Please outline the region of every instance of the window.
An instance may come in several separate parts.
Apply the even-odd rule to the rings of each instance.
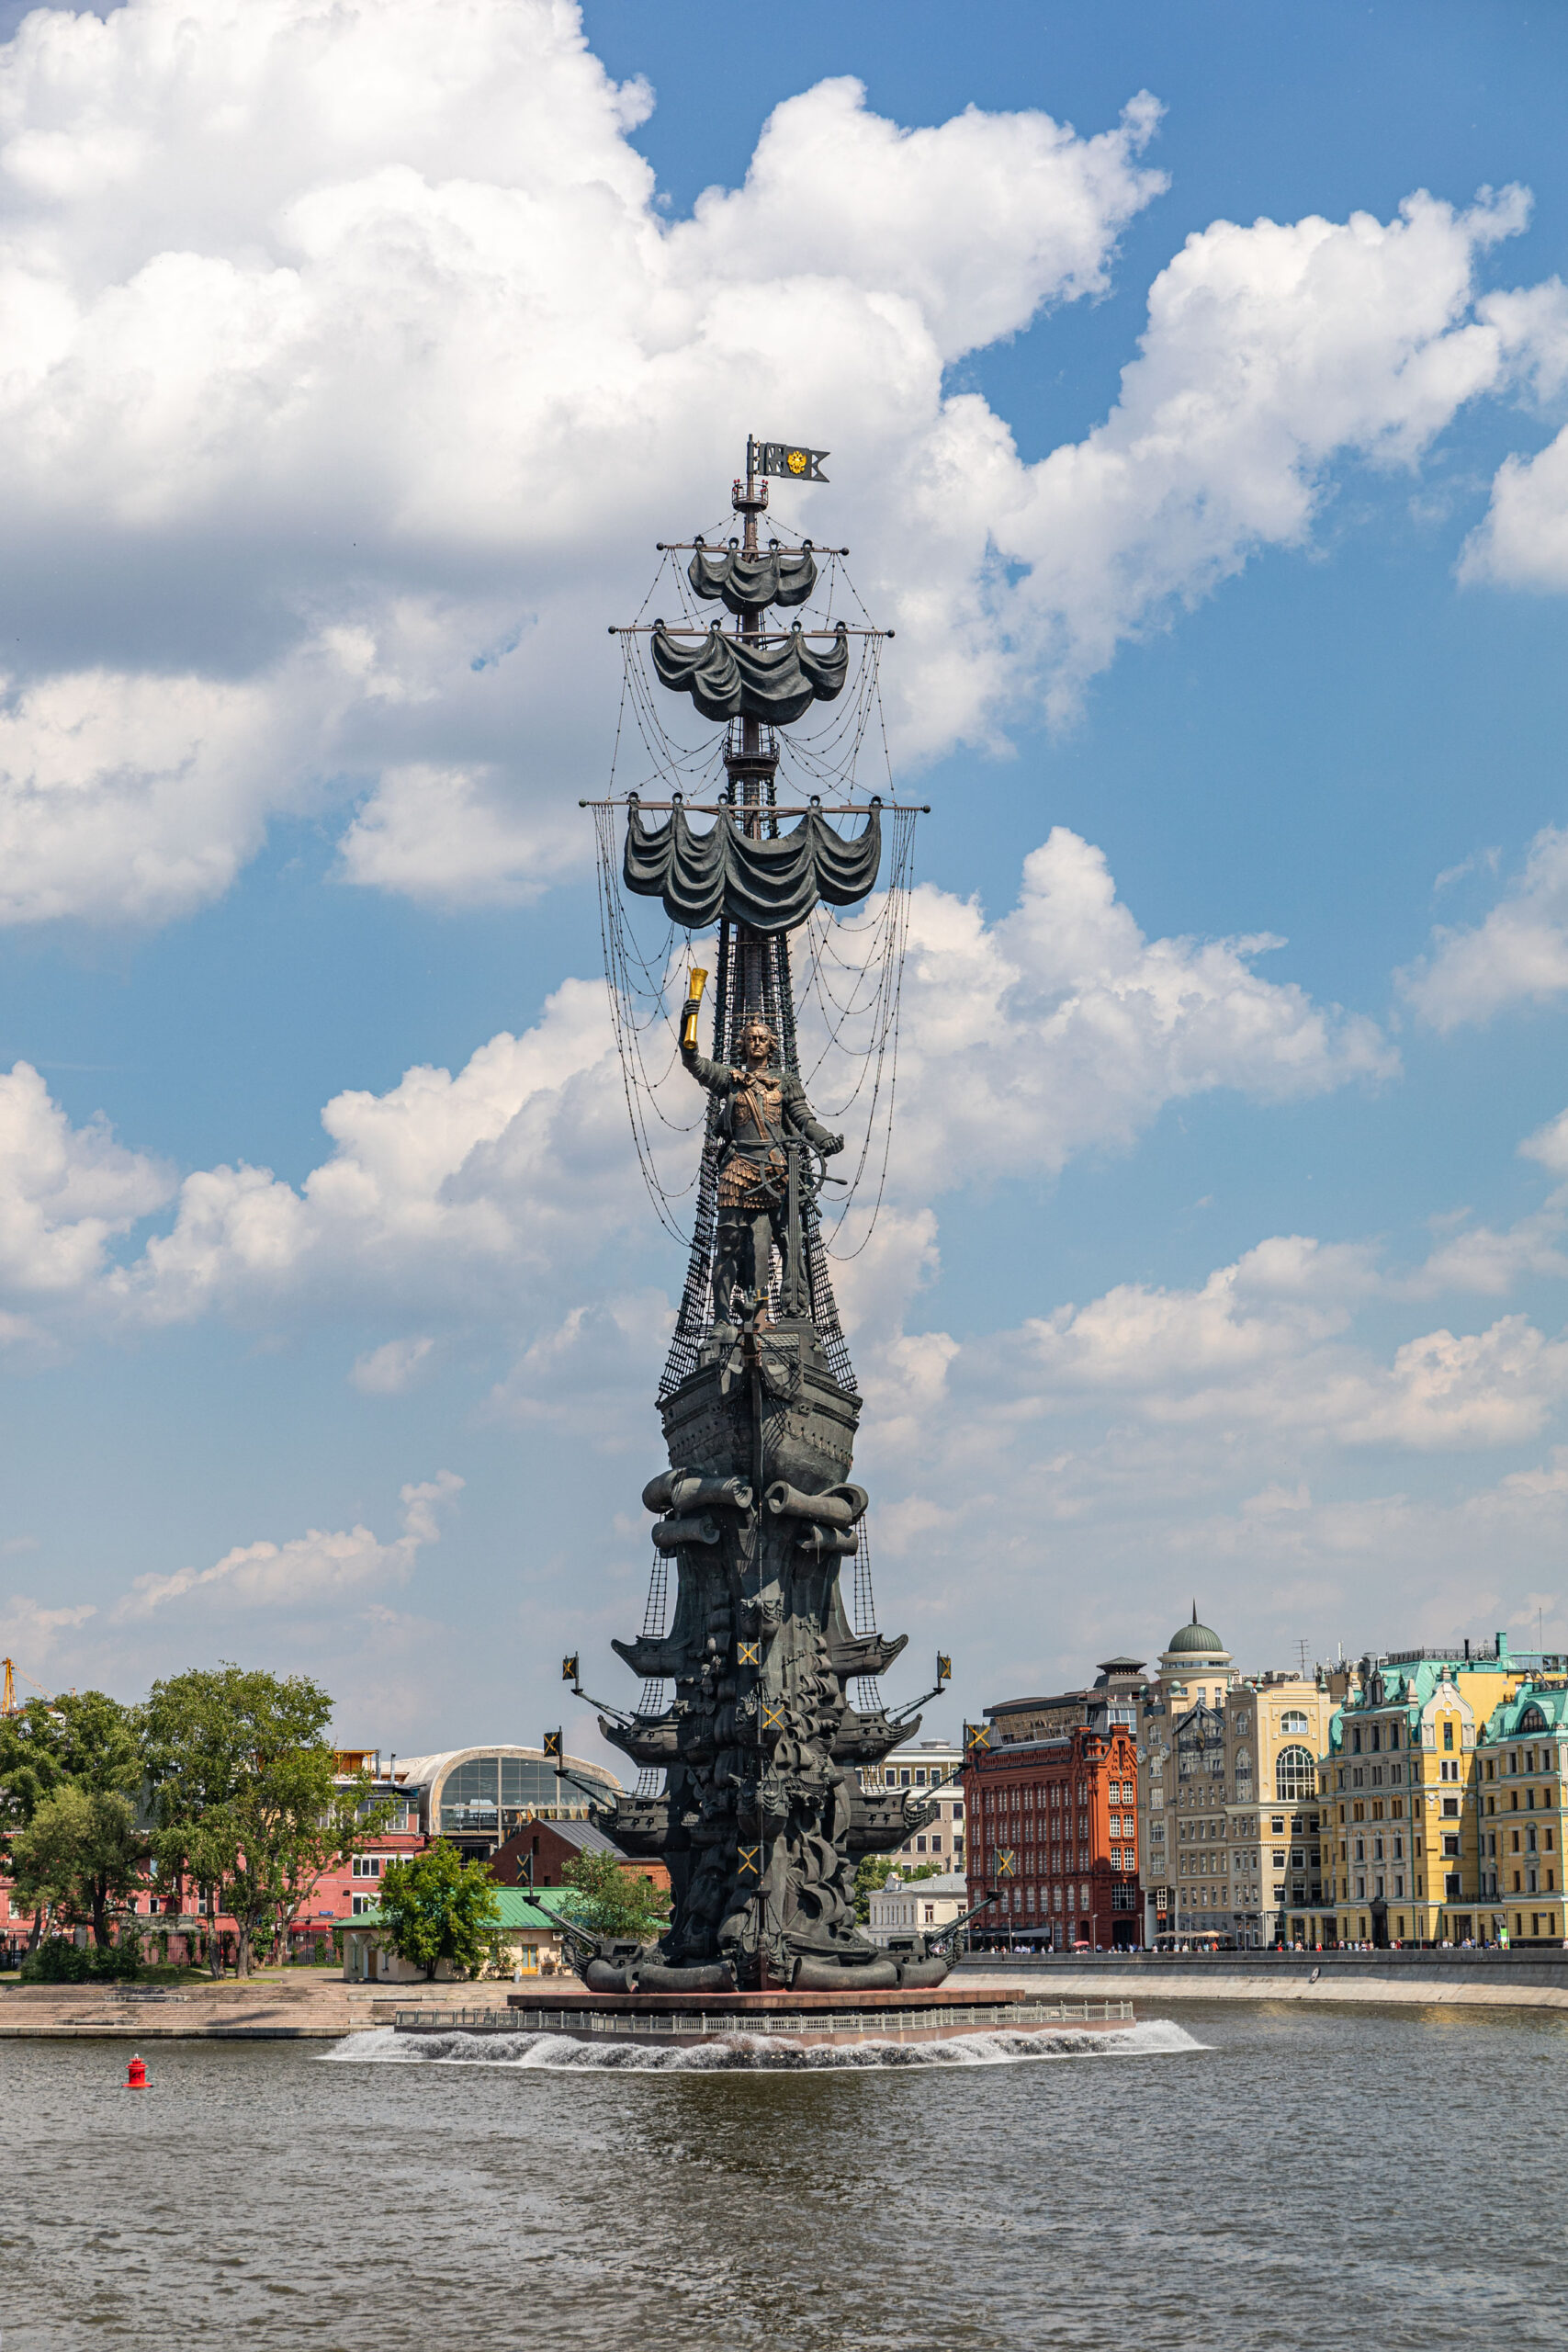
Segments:
[[[1303,1710],[1288,1710],[1281,1715],[1280,1729],[1283,1734],[1305,1734],[1309,1728],[1308,1717]]]
[[[1298,1802],[1315,1793],[1315,1763],[1310,1752],[1305,1747],[1292,1746],[1281,1750],[1276,1760],[1275,1772],[1277,1800],[1282,1803]]]
[[[363,1854],[353,1857],[351,1874],[355,1879],[379,1879],[385,1861],[398,1859],[378,1854]]]
[[[1454,1718],[1445,1716],[1442,1724],[1442,1745],[1445,1751],[1451,1751],[1454,1747]]]
[[[1442,1815],[1445,1819],[1457,1818],[1459,1814],[1459,1799],[1452,1797],[1447,1797],[1442,1800]]]
[[[378,1897],[373,1894],[356,1894],[351,1895],[351,1916],[358,1917],[375,1911],[378,1906]]]
[[[504,1813],[552,1807],[563,1802],[581,1804],[568,1782],[564,1789],[552,1765],[541,1759],[488,1755],[469,1758],[448,1772],[439,1790],[440,1827],[444,1834],[495,1833],[498,1794]]]

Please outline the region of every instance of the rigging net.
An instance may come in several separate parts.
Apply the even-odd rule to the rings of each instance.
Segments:
[[[712,1008],[712,1057],[733,1060],[743,1017],[761,1009],[780,1038],[780,1061],[808,1086],[818,1116],[851,1136],[826,1218],[815,1197],[803,1202],[803,1258],[813,1317],[836,1378],[854,1385],[828,1261],[859,1255],[873,1233],[885,1193],[897,1086],[898,1023],[913,870],[914,809],[885,808],[886,884],[853,922],[819,904],[795,937],[803,967],[797,991],[790,936],[745,934],[723,922],[716,942],[702,947],[671,922],[649,946],[638,945],[620,888],[617,801],[654,786],[674,799],[739,808],[724,776],[726,752],[739,749],[736,726],[699,745],[682,744],[665,725],[649,667],[646,637],[623,632],[624,679],[609,803],[594,804],[602,944],[618,1060],[640,1171],[661,1226],[689,1247],[686,1278],[660,1394],[662,1402],[694,1369],[710,1325],[719,1145],[713,1110],[694,1102],[679,1066],[679,1008],[692,961],[716,968]],[[880,639],[866,635],[850,693],[823,709],[822,725],[766,731],[766,752],[777,768],[762,781],[757,811],[764,835],[775,838],[795,809],[779,806],[779,780],[808,799],[833,786],[852,807],[872,798],[856,781],[860,755],[874,718],[887,782],[892,780],[879,695]],[[685,1150],[682,1174],[667,1175],[661,1163],[665,1137],[691,1138],[702,1127],[704,1139],[694,1171]],[[694,618],[682,571],[667,550],[654,586],[668,577],[684,617]],[[830,619],[842,564],[826,555],[818,595]],[[625,782],[628,712],[643,753],[635,785]],[[845,1225],[865,1189],[871,1197],[849,1243]]]

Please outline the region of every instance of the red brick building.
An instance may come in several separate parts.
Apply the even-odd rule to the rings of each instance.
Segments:
[[[974,1924],[972,1940],[982,1946],[1019,1944],[1062,1950],[1083,1942],[1095,1949],[1131,1948],[1137,1943],[1136,1756],[1132,1733],[1119,1725],[1096,1728],[1081,1724],[1059,1735],[972,1750],[964,1770],[969,1902],[973,1905],[995,1887],[1002,1899]]]
[[[667,1866],[658,1858],[627,1858],[604,1834],[588,1822],[535,1817],[524,1821],[490,1858],[490,1871],[499,1883],[511,1886],[558,1887],[566,1883],[564,1868],[585,1851],[613,1854],[626,1876],[646,1879],[654,1887],[668,1892],[671,1882]]]

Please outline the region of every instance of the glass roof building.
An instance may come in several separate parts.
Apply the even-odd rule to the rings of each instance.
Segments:
[[[421,1826],[429,1837],[444,1837],[473,1852],[487,1855],[529,1816],[579,1820],[588,1817],[590,1797],[584,1782],[608,1799],[621,1784],[604,1766],[568,1755],[559,1764],[536,1748],[503,1745],[462,1749],[399,1760],[398,1776],[404,1788],[419,1791]]]

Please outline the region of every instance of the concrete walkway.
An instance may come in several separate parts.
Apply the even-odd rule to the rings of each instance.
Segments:
[[[1145,2016],[1190,1999],[1347,2005],[1568,2008],[1568,1951],[1543,1947],[1506,1951],[1256,1952],[1129,1956],[976,1956],[959,1963],[958,1980],[979,1988],[1022,1988],[1046,2000],[1131,1998]],[[333,2040],[391,2022],[399,2007],[504,2007],[512,1981],[392,1986],[345,1983],[338,1977],[293,1971],[245,1982],[197,1980],[176,1989],[0,1984],[0,2039],[118,2039],[134,2042],[176,2038]]]
[[[395,1988],[291,1973],[240,1981],[197,1982],[175,1989],[93,1986],[16,1985],[0,1987],[0,2039],[118,2039],[135,2042],[174,2038],[333,2039],[391,2021],[395,2009],[429,2000],[448,2007],[459,1990],[471,2000],[491,1998],[502,2007],[511,1982],[459,1988],[448,1984]]]
[[[1568,1951],[1544,1947],[1527,1950],[1278,1953],[1269,1952],[1027,1958],[1018,1955],[976,1955],[959,1963],[964,1981],[1027,1987],[1047,1997],[1132,1997],[1145,2015],[1169,2002],[1196,1999],[1400,2006],[1568,2007]]]

